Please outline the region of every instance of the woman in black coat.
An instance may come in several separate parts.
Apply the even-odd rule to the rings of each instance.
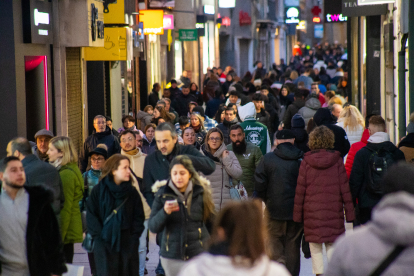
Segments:
[[[102,171],[101,181],[93,189],[87,201],[87,217],[88,232],[92,235],[94,242],[94,250],[93,250],[98,276],[138,276],[139,272],[139,260],[138,255],[139,239],[144,229],[145,214],[140,196],[137,191],[132,185],[131,177],[130,164],[128,157],[119,154],[115,154],[107,160]],[[119,208],[111,218],[105,223],[106,219],[118,208]]]
[[[167,276],[176,276],[186,261],[199,254],[205,251],[205,246],[209,236],[205,223],[210,220],[211,216],[214,212],[214,206],[208,181],[204,178],[200,177],[194,168],[190,158],[185,155],[180,155],[173,159],[170,165],[170,170],[171,180],[158,181],[153,185],[152,190],[156,193],[149,222],[149,228],[151,232],[161,234],[162,236],[160,248],[161,262]]]

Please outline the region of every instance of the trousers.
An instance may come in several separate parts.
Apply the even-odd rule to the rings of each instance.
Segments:
[[[324,272],[323,248],[322,243],[315,243],[309,242],[311,254],[312,264],[312,270],[314,274],[323,274]],[[333,243],[325,243],[327,257],[329,262],[333,252]]]
[[[172,259],[168,258],[160,257],[162,266],[164,268],[165,274],[167,276],[177,276],[183,266],[184,266],[185,262],[184,260],[176,259]]]

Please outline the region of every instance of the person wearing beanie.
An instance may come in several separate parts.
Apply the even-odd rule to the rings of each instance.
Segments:
[[[299,223],[293,221],[293,214],[295,193],[301,161],[303,157],[303,152],[294,146],[295,140],[295,133],[291,130],[281,130],[276,133],[276,138],[274,143],[276,146],[275,150],[264,155],[262,160],[257,167],[255,173],[255,190],[258,196],[266,205],[269,220],[270,254],[271,259],[285,265],[289,272],[294,276],[298,276],[300,271],[300,247],[302,238],[303,224]]]
[[[410,122],[407,127],[407,136],[404,137],[400,142],[398,146],[399,149],[404,153],[406,161],[412,163],[414,163],[414,113],[411,113],[410,118]]]
[[[411,164],[399,163],[390,169],[385,176],[383,182],[384,191],[385,195],[373,210],[371,222],[367,223],[364,227],[354,228],[353,233],[341,236],[334,245],[335,249],[328,266],[325,276],[340,276],[351,275],[355,276],[376,275],[411,275],[414,268],[414,222],[414,187],[412,179],[414,179],[414,168]],[[385,273],[372,273],[396,248],[400,249],[394,261],[390,263]]]
[[[54,136],[52,132],[48,130],[44,129],[42,129],[37,132],[34,137],[35,139],[36,145],[32,147],[32,151],[35,156],[36,156],[41,160],[45,162],[48,162],[48,158],[47,151],[49,147],[49,143],[50,141]]]
[[[181,93],[181,91],[178,87],[177,85],[177,81],[174,79],[172,79],[171,82],[171,87],[169,89],[170,93],[170,97],[171,101],[177,96]]]
[[[298,148],[305,153],[309,151],[308,142],[309,137],[307,132],[305,128],[305,122],[303,118],[300,114],[295,114],[292,119],[291,124],[292,126],[291,130],[295,136],[295,140],[294,145]]]

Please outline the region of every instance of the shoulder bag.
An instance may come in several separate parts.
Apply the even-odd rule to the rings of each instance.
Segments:
[[[82,246],[87,252],[92,253],[94,248],[94,241],[92,235],[88,232],[87,231],[85,238],[82,243]],[[128,196],[117,208],[112,211],[110,215],[106,218],[103,224],[104,225],[106,225],[114,215],[116,215],[120,208],[125,204],[128,199]]]
[[[393,250],[378,266],[373,272],[368,275],[370,276],[380,276],[397,258],[406,248],[407,247],[403,246],[397,245]]]

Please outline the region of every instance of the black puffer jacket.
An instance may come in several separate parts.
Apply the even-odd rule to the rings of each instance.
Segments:
[[[271,218],[277,220],[293,220],[293,213],[295,193],[300,166],[303,156],[303,152],[290,143],[283,143],[278,145],[274,151],[266,154],[255,171],[255,190],[259,198],[261,198],[266,204],[266,208]]]
[[[272,127],[270,120],[270,116],[268,112],[263,109],[260,109],[262,110],[258,113],[256,113],[256,120],[261,123],[265,125],[268,129],[268,130],[273,128]]]
[[[284,129],[290,129],[291,127],[291,122],[292,118],[299,110],[301,108],[305,105],[305,101],[302,99],[297,99],[291,104],[290,104],[286,111],[284,115],[283,121],[284,125]]]
[[[174,99],[172,102],[172,105],[174,109],[175,109],[179,116],[187,116],[189,111],[188,106],[190,102],[195,102],[197,101],[196,97],[192,94],[190,93],[186,95],[184,95],[181,91]]]
[[[183,201],[179,198],[174,190],[170,186],[174,183],[164,180],[155,183],[153,189],[157,190],[149,221],[149,228],[152,233],[162,233],[160,255],[165,258],[187,260],[205,251],[204,247],[209,237],[209,234],[203,220],[203,215],[204,207],[203,196],[204,190],[203,186],[197,183],[193,183],[193,189],[191,201],[190,212],[188,210]],[[169,216],[164,210],[164,205],[167,200],[177,200],[180,208],[178,212],[172,212]]]
[[[88,161],[89,153],[95,149],[98,144],[105,144],[108,148],[108,158],[112,156],[113,154],[120,153],[121,149],[118,138],[113,135],[111,129],[107,126],[105,132],[98,133],[94,130],[92,134],[86,139],[84,143],[84,147],[79,159],[80,159],[80,169],[83,174],[85,172],[88,165]]]
[[[217,127],[218,128],[222,131],[224,138],[224,142],[227,146],[228,145],[231,143],[230,136],[230,127],[233,125],[238,123],[238,119],[236,118],[230,122],[226,120],[223,121],[223,123],[218,124]]]

